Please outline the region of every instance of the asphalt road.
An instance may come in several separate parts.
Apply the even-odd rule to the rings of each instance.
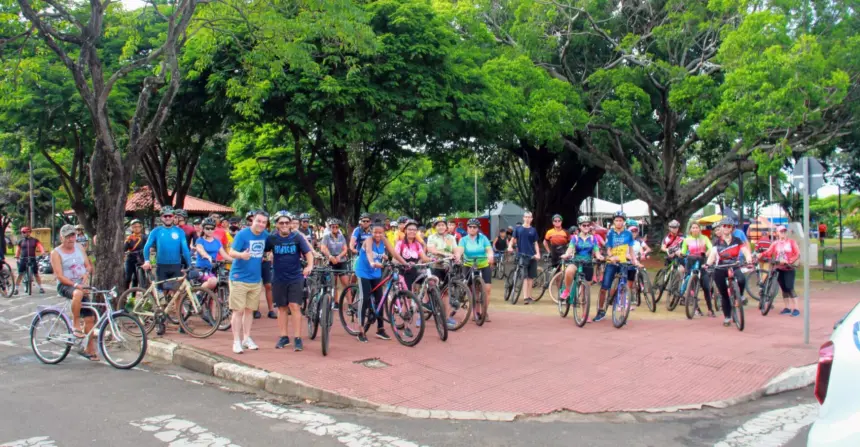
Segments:
[[[145,363],[132,371],[118,371],[103,363],[93,363],[72,354],[58,366],[42,365],[29,350],[27,326],[38,304],[63,302],[49,290],[47,295],[0,300],[0,393],[4,396],[0,421],[0,445],[83,446],[96,445],[179,446],[336,445],[359,446],[385,445],[470,446],[715,446],[804,445],[808,428],[796,431],[813,420],[818,411],[810,389],[794,391],[725,409],[710,409],[668,414],[616,414],[582,415],[562,413],[508,422],[491,422],[412,419],[363,410],[308,405],[303,402],[291,402],[177,368],[170,364]]]

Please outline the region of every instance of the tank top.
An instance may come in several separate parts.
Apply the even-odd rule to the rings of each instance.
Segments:
[[[74,282],[80,281],[87,274],[85,263],[84,254],[80,246],[76,244],[73,253],[69,254],[63,252],[59,246],[53,250],[58,253],[61,258],[63,276]]]
[[[377,279],[381,278],[381,269],[372,267],[370,261],[363,245],[361,245],[355,267],[355,273],[357,277],[367,279]],[[372,242],[372,254],[369,255],[373,257],[374,262],[381,262],[385,251],[385,244],[381,241],[379,242]]]

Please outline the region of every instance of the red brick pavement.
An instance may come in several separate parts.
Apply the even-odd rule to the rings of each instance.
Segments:
[[[385,341],[373,338],[366,345],[347,335],[336,320],[329,357],[322,357],[318,341],[305,340],[305,352],[273,349],[278,336],[275,321],[264,318],[254,322],[253,336],[261,350],[237,355],[231,352],[231,334],[220,332],[203,341],[172,334],[176,340],[267,370],[286,374],[317,387],[378,403],[423,409],[495,411],[525,413],[546,413],[562,409],[586,413],[631,410],[705,403],[747,395],[756,391],[787,369],[817,362],[817,348],[829,337],[834,323],[858,301],[858,286],[838,285],[828,290],[813,292],[811,344],[802,344],[803,319],[776,314],[763,318],[755,308],[749,308],[745,332],[721,326],[721,318],[674,321],[635,320],[635,313],[627,326],[617,331],[609,320],[579,328],[568,319],[503,311],[507,305],[497,306],[491,322],[480,328],[471,324],[441,342],[432,326],[428,326],[421,344],[413,348],[401,347],[395,340]],[[391,366],[375,370],[354,362],[376,357]]]

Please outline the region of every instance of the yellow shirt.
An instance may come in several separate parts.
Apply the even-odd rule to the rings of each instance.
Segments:
[[[388,240],[392,245],[392,246],[397,243],[398,238],[397,231],[395,230],[390,230],[386,231],[386,237]]]

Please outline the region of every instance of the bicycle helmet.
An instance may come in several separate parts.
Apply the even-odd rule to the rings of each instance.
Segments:
[[[362,213],[361,213],[359,217],[359,220],[366,219],[370,219],[370,214],[366,212]]]
[[[440,223],[446,224],[447,226],[447,221],[446,217],[442,216],[438,216],[440,217],[437,217],[433,220],[432,225],[434,227]]]
[[[24,226],[26,227],[22,227],[20,231],[22,232],[20,233],[27,233],[31,232],[31,229],[32,228]]]
[[[732,226],[736,226],[736,222],[731,217],[726,217],[720,221],[719,224],[721,226],[725,226],[727,225]]]
[[[183,209],[175,209],[175,215],[179,217],[187,218],[188,216],[187,212]]]
[[[632,225],[628,227],[628,230],[632,232],[633,231],[635,230],[637,233],[639,230],[638,226],[634,225]]]
[[[252,218],[256,215],[256,211],[255,210],[251,210],[247,212],[245,216],[245,220],[254,219]]]
[[[398,216],[397,223],[400,224],[404,224],[408,222],[409,220],[410,219],[406,216],[400,216],[399,218]]]
[[[300,220],[303,221],[309,221],[311,217],[308,213],[302,213],[299,217]]]
[[[339,219],[335,218],[331,218],[327,221],[327,225],[330,226],[334,225],[341,226],[342,224],[342,223]]]
[[[583,215],[578,217],[577,222],[580,225],[586,223],[590,223],[592,222],[591,218],[585,215]]]
[[[467,226],[476,226],[480,228],[480,222],[478,219],[474,218],[470,219],[469,219],[467,223]]]
[[[164,216],[168,215],[172,216],[176,214],[173,207],[168,205],[169,206],[165,206],[161,207],[161,216]]]
[[[554,214],[552,217],[552,219],[553,221],[557,219],[561,221],[563,221],[563,217],[559,214]]]
[[[201,224],[201,220],[200,218],[196,218],[193,220],[193,224],[196,225]]]
[[[419,226],[418,222],[412,219],[408,219],[405,223],[406,223],[406,228],[408,228],[410,226],[415,226],[416,228],[416,230]]]
[[[207,218],[202,221],[202,225],[205,229],[206,226],[210,226],[215,227],[216,225],[216,223],[214,219],[210,218]]]
[[[288,212],[284,210],[280,210],[274,214],[273,219],[276,223],[282,218],[287,218],[288,220],[292,220],[289,212]]]
[[[136,224],[142,224],[142,222],[141,221],[137,219],[134,219],[129,222],[129,226],[132,226]]]
[[[623,211],[619,210],[614,213],[614,215],[613,219],[618,218],[622,218],[626,220],[627,216],[626,215]]]
[[[577,232],[578,230],[579,229],[575,226],[572,226],[567,229],[569,230],[567,230],[569,234],[573,234]]]
[[[680,226],[680,225],[679,221],[675,220],[673,220],[668,223],[668,227],[671,228],[679,228]]]

